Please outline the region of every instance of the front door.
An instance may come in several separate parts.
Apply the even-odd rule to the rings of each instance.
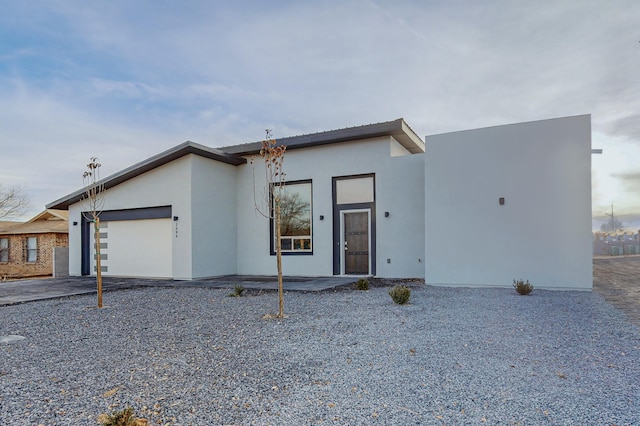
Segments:
[[[369,249],[370,248],[369,239],[369,210],[364,211],[350,212],[344,212],[342,216],[343,222],[343,237],[344,255],[343,260],[344,270],[344,274],[367,275],[370,273]]]

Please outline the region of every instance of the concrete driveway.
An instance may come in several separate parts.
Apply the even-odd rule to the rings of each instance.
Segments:
[[[96,294],[96,284],[95,277],[88,277],[75,277],[21,280],[0,282],[0,306],[39,300],[83,294]],[[247,289],[270,290],[277,290],[277,279],[273,277],[249,276],[228,276],[208,279],[186,281],[128,278],[103,277],[103,290],[107,291],[140,287],[190,287],[231,288],[239,284]],[[283,287],[287,291],[322,291],[350,284],[356,281],[360,277],[284,277]]]

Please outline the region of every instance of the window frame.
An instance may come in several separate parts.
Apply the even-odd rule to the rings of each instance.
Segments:
[[[282,249],[282,255],[284,256],[313,255],[313,184],[312,179],[308,179],[304,180],[295,180],[282,182],[284,186],[291,186],[309,184],[309,225],[310,229],[308,238],[310,242],[310,248],[297,250],[293,249]],[[275,217],[273,196],[273,192],[270,193],[270,210],[269,229],[270,251],[270,255],[276,255],[276,242]],[[281,236],[281,238],[291,238],[291,247],[295,244],[295,237],[302,237],[307,238],[307,236]]]
[[[6,237],[0,237],[0,263],[9,263],[10,247],[10,239]],[[6,241],[6,247],[3,247],[2,242],[2,241]],[[3,254],[5,254],[6,260],[3,260]]]
[[[30,263],[30,264],[39,262],[38,261],[38,237],[36,236],[32,236],[30,237],[26,237],[25,240],[25,263]],[[30,240],[35,241],[35,245],[34,249],[29,247],[29,242]],[[30,254],[33,253],[34,255],[33,260],[29,260],[31,259]]]

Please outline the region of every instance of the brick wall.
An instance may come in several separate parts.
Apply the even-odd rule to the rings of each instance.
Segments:
[[[68,234],[47,233],[49,234],[31,234],[9,235],[1,235],[0,238],[9,238],[9,255],[8,262],[0,262],[0,279],[4,277],[11,278],[17,278],[41,276],[48,276],[53,274],[53,247],[60,246],[68,246]],[[27,237],[37,237],[37,254],[35,262],[27,262]]]

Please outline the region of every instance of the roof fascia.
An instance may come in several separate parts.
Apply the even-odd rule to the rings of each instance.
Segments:
[[[97,185],[104,185],[105,190],[159,167],[184,156],[189,154],[193,154],[235,166],[241,165],[246,163],[246,159],[217,149],[211,148],[189,141],[179,145],[120,171],[99,181]],[[51,203],[46,205],[46,209],[54,209],[67,210],[69,206],[81,200],[85,192],[84,188],[74,192]]]
[[[276,139],[277,145],[286,145],[288,150],[366,139],[378,137],[391,136],[395,139],[406,149],[413,154],[425,152],[425,144],[422,140],[406,123],[402,117],[392,121],[309,134]],[[220,150],[237,155],[253,155],[258,154],[262,146],[262,142],[254,142],[252,143],[223,147]]]

